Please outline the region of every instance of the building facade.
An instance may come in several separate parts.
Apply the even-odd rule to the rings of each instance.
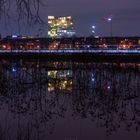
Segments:
[[[74,24],[71,16],[61,17],[48,16],[48,36],[52,38],[58,38],[67,37],[71,37],[75,35],[74,26]]]

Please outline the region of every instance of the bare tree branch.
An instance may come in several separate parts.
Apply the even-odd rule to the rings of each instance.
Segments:
[[[40,7],[46,5],[41,1],[43,0],[0,0],[0,20],[3,20],[4,18],[5,21],[9,19],[14,19],[16,17],[16,18],[18,22],[19,23],[24,20],[25,22],[26,20],[27,24],[42,23],[43,23],[43,21],[41,17],[40,16]],[[14,18],[13,17],[14,14]]]

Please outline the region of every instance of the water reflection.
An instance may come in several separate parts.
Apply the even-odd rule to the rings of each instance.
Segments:
[[[54,93],[57,89],[61,90],[70,91],[72,90],[72,70],[58,70],[60,71],[56,70],[49,70],[48,73],[48,90],[49,92],[53,92],[54,90]]]
[[[95,125],[95,128],[103,128],[107,136],[113,136],[118,130],[129,131],[139,131],[140,127],[140,100],[139,96],[140,86],[140,68],[139,64],[132,64],[100,63],[89,63],[65,62],[27,61],[22,60],[12,61],[1,60],[0,67],[0,140],[13,140],[13,136],[15,140],[44,140],[48,139],[51,140],[51,136],[54,136],[52,140],[58,139],[58,134],[55,138],[56,132],[56,123],[60,123],[66,119],[71,120],[76,123],[76,122],[81,121],[78,126],[74,125],[75,129],[80,129],[79,127],[83,120]],[[84,137],[80,137],[78,133],[73,136],[63,133],[59,135],[62,140],[69,139],[85,139]],[[58,130],[65,131],[65,127],[63,126]],[[70,125],[69,120],[65,125]],[[85,125],[83,129],[87,129]],[[95,132],[99,130],[94,129]]]

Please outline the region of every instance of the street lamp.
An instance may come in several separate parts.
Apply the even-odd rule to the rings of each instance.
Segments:
[[[108,17],[107,19],[110,24],[110,37],[114,36],[113,35],[112,26],[112,18]]]
[[[95,34],[95,32],[96,26],[94,24],[92,27],[92,33]]]
[[[111,22],[112,20],[112,18],[108,18],[108,21]]]

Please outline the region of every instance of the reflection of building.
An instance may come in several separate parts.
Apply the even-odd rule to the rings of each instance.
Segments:
[[[58,38],[67,37],[71,37],[75,35],[75,33],[73,25],[72,17],[70,16],[64,17],[60,17],[48,16],[48,35],[49,37]]]
[[[48,71],[48,79],[49,77],[48,86],[48,91],[50,92],[55,90],[56,89],[68,91],[71,91],[72,87],[72,71],[70,70],[62,70],[60,71],[54,70],[50,71]]]

